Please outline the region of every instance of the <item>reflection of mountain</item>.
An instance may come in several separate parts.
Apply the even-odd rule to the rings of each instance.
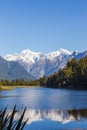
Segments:
[[[44,120],[48,120],[47,119],[54,121],[59,122],[63,124],[68,122],[78,120],[76,121],[86,120],[87,118],[87,109],[82,109],[78,110],[28,110],[26,111],[24,119],[30,118],[29,119],[27,123],[30,124],[33,122]],[[19,118],[20,117],[20,113],[17,113],[15,118]]]

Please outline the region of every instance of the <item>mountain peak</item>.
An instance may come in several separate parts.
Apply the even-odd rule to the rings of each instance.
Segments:
[[[19,53],[22,54],[35,54],[33,55],[37,54],[35,55],[40,54],[42,53],[38,52],[34,52],[29,49],[25,49],[27,50],[23,50],[23,51]]]
[[[77,55],[81,52],[78,51],[75,51],[71,54],[76,55]]]
[[[63,48],[60,48],[58,51],[61,53],[62,53],[69,55],[73,53]]]
[[[46,54],[47,58],[51,59],[58,56],[63,55],[69,55],[73,54],[69,51],[65,49],[61,48],[59,50]]]
[[[26,49],[22,51],[21,54],[31,53],[31,50],[27,49]]]
[[[52,73],[57,71],[61,68],[62,68],[66,65],[67,61],[71,59],[72,58],[74,58],[79,59],[79,58],[84,56],[87,55],[87,52],[80,53],[76,51],[72,52],[67,50],[63,48],[60,48],[59,50],[52,52],[51,52],[47,54],[40,53],[36,52],[32,52],[32,51],[28,49],[24,50],[21,52],[16,54],[14,53],[15,54],[6,55],[4,58],[9,61],[18,61],[27,71],[28,72],[30,73],[34,76],[38,78],[43,76],[44,75],[48,76],[48,75],[52,74]]]

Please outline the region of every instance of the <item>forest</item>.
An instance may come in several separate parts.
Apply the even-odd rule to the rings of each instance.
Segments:
[[[82,58],[78,60],[77,60],[73,58],[72,57],[71,61],[68,61],[66,66],[62,69],[61,69],[57,72],[47,78],[46,85],[46,87],[58,88],[62,88],[77,89],[87,89],[87,56],[83,58]]]

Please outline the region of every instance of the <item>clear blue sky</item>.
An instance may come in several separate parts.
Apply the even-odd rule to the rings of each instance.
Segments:
[[[33,51],[46,53],[51,51],[55,51],[59,49],[60,48],[64,48],[70,50],[78,50],[80,51],[87,50],[87,0],[0,0],[0,55],[4,55],[8,53],[19,52],[23,50],[24,49],[29,49]]]

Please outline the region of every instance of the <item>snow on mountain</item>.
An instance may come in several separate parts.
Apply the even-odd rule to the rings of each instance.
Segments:
[[[60,50],[46,54],[46,56],[48,59],[52,59],[61,55],[70,55],[71,53],[71,52],[62,48]]]
[[[11,54],[7,54],[4,58],[10,61],[12,61],[15,60],[13,61],[22,60],[26,62],[29,62],[34,63],[40,59],[41,58],[46,58],[51,59],[56,57],[60,55],[70,55],[71,53],[71,52],[62,48],[60,50],[46,54],[39,53],[33,52],[28,49],[24,50],[18,54],[18,53]]]
[[[6,55],[4,58],[9,61],[17,61],[29,72],[32,65],[33,64],[39,60],[41,54],[40,53],[36,53],[31,51],[28,49],[26,50],[24,50],[18,54],[19,53],[14,53],[13,55],[11,54]]]
[[[84,56],[87,55],[87,52],[81,53],[77,51],[71,52],[65,49],[62,48],[54,52],[51,52],[47,54],[33,52],[28,49],[27,50],[23,50],[23,51],[19,53],[9,54],[4,57],[6,60],[11,61],[17,61],[30,73],[34,76],[38,78],[43,76],[44,75],[48,76],[49,75],[57,71],[61,68],[62,68],[66,65],[67,61],[74,57],[77,59],[79,59],[79,58]]]
[[[46,54],[33,52],[28,49],[27,50],[23,50],[23,51],[19,53],[9,54],[4,57],[6,60],[11,61],[17,61],[30,73],[37,77],[42,77],[43,75],[47,75],[51,74],[51,72],[53,73],[58,66],[60,61],[62,62],[62,58],[63,60],[64,56],[71,55],[71,52],[61,48],[60,50]]]
[[[22,60],[29,63],[29,62],[34,63],[35,63],[36,60],[39,60],[39,57],[40,53],[31,52],[28,48],[27,50],[23,50],[22,52],[18,54],[19,53],[14,53],[13,55],[11,54],[6,55],[5,58],[6,59],[10,61],[15,60],[15,61],[20,60]]]

